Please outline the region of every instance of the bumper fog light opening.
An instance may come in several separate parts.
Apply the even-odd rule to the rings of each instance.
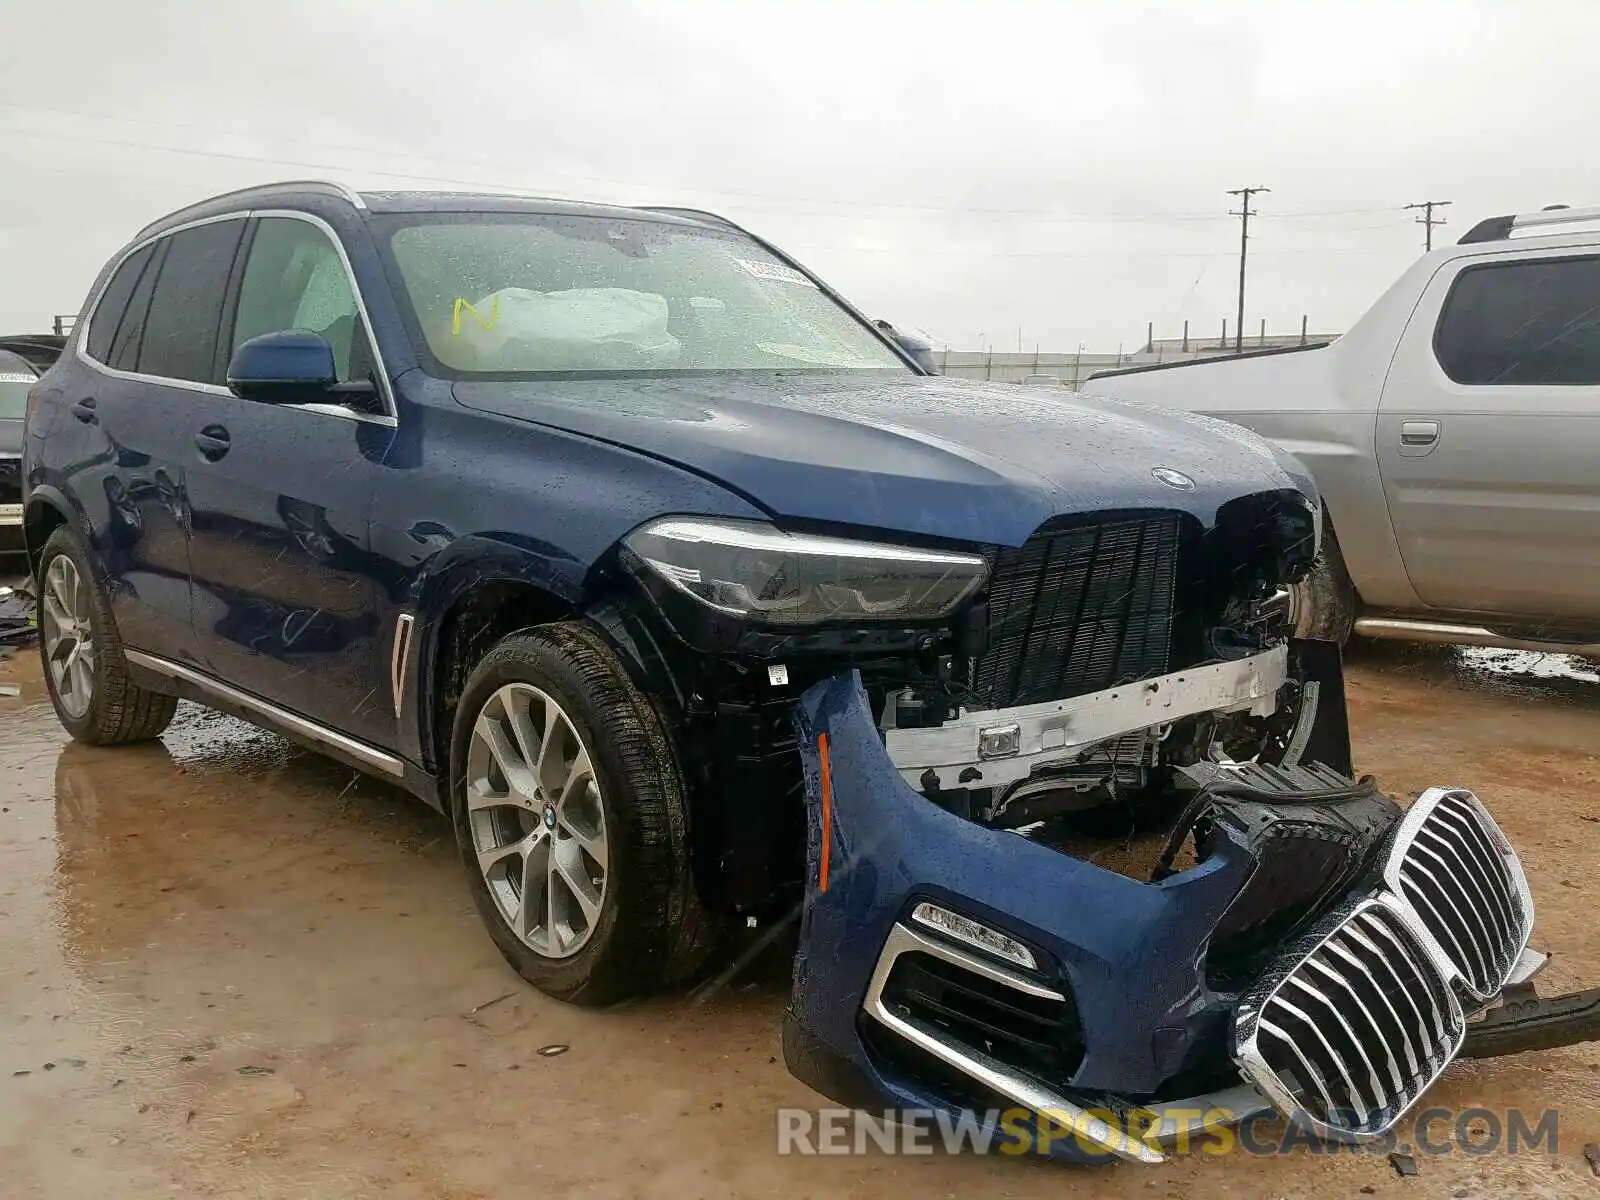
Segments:
[[[948,909],[928,902],[922,902],[917,905],[910,916],[914,922],[964,944],[1031,971],[1036,971],[1038,967],[1035,957],[1028,948],[1016,939]]]

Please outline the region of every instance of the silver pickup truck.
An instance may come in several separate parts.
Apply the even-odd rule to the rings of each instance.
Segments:
[[[1086,391],[1213,415],[1249,427],[1300,458],[1315,476],[1325,502],[1324,558],[1295,596],[1300,634],[1343,641],[1351,632],[1408,639],[1600,655],[1600,208],[1560,208],[1482,221],[1454,245],[1425,254],[1342,337],[1320,346],[1101,373],[1089,380]]]

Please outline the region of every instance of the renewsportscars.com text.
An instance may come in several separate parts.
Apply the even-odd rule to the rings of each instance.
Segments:
[[[1107,1110],[1037,1112],[1021,1108],[955,1112],[929,1109],[886,1110],[875,1114],[847,1108],[779,1109],[776,1114],[776,1148],[779,1155],[960,1154],[1047,1155],[1072,1143],[1086,1153],[1112,1156],[1092,1134],[1124,1128],[1131,1137],[1176,1154],[1280,1156],[1297,1150],[1322,1154],[1386,1154],[1394,1152],[1431,1156],[1541,1153],[1555,1156],[1559,1141],[1559,1110],[1425,1108],[1418,1111],[1403,1136],[1396,1130],[1357,1145],[1328,1140],[1297,1119],[1285,1122],[1272,1113],[1241,1120],[1228,1109],[1165,1110],[1164,1116],[1177,1122],[1177,1132],[1159,1143],[1155,1137],[1155,1119],[1150,1113],[1114,1114]]]

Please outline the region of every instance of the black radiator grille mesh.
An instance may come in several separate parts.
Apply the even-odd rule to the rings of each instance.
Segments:
[[[1171,648],[1182,515],[1176,513],[1150,513],[1043,528],[1019,548],[1000,551],[989,585],[989,646],[972,664],[971,688],[978,703],[1000,707],[1072,697],[1167,671]]]

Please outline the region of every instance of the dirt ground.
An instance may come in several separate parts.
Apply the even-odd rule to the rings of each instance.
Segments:
[[[0,700],[0,1197],[306,1197],[726,1196],[1267,1197],[1600,1197],[1581,1147],[1600,1140],[1600,1045],[1454,1066],[1427,1104],[1560,1110],[1560,1152],[1421,1158],[1417,1177],[1402,1179],[1383,1156],[1181,1157],[1157,1167],[1076,1168],[994,1155],[779,1157],[774,1110],[826,1103],[784,1071],[778,1039],[786,986],[781,962],[697,1005],[684,996],[585,1013],[533,994],[502,963],[472,913],[445,821],[398,792],[248,726],[186,705],[160,745],[114,751],[69,744],[48,707],[32,650],[0,663],[0,681],[21,684],[21,697]],[[1367,647],[1355,653],[1348,672],[1358,764],[1403,799],[1432,784],[1469,784],[1487,801],[1523,854],[1540,910],[1534,944],[1556,955],[1540,984],[1550,992],[1600,983],[1600,679],[1582,665],[1446,650]]]

